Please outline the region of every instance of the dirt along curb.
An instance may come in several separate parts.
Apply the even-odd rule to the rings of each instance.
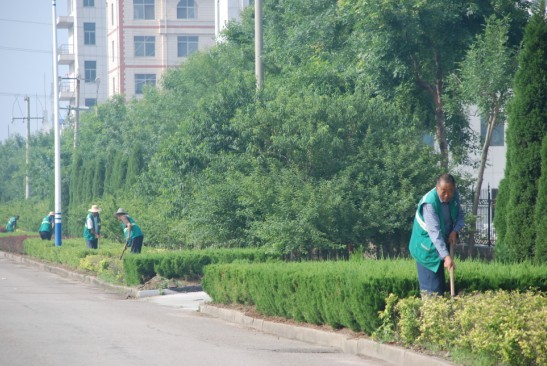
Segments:
[[[342,334],[290,324],[282,323],[251,317],[238,310],[217,307],[212,304],[201,304],[198,311],[204,314],[266,333],[289,339],[299,340],[307,343],[336,348],[346,353],[378,359],[394,365],[403,366],[454,366],[455,364],[437,357],[422,354],[400,347],[376,342],[366,338],[357,338]],[[96,277],[76,272],[48,263],[38,261],[23,255],[5,252],[0,252],[7,258],[22,263],[34,265],[45,271],[57,274],[64,277],[95,285],[124,294],[128,297],[139,298],[153,296],[174,294],[178,292],[167,290],[140,290],[130,287],[116,285],[102,281]]]
[[[313,344],[337,348],[346,353],[378,359],[394,365],[403,366],[454,366],[455,364],[437,357],[425,355],[399,347],[386,344],[382,344],[365,338],[355,338],[342,334],[310,328],[275,322],[267,320],[250,317],[237,310],[222,308],[209,304],[202,304],[199,309],[200,312],[226,321],[234,323],[266,333],[276,335],[280,337],[297,340]]]

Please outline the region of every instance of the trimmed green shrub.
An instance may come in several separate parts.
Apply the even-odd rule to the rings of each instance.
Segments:
[[[125,279],[128,285],[135,285],[144,283],[153,277],[157,274],[165,278],[176,278],[193,279],[201,277],[203,274],[204,267],[212,263],[230,263],[235,261],[258,262],[270,261],[279,259],[279,255],[271,253],[264,249],[246,249],[212,249],[181,251],[166,251],[136,256],[126,256],[124,262]]]
[[[267,315],[275,315],[315,324],[328,324],[335,328],[347,327],[356,331],[372,332],[379,326],[378,311],[385,306],[385,299],[389,293],[396,293],[404,296],[417,295],[419,291],[413,262],[407,260],[393,261],[376,261],[371,260],[358,262],[324,262],[212,265],[207,267],[202,282],[203,287],[216,303],[244,303],[256,305],[257,310]]]
[[[385,309],[387,296],[392,293],[401,298],[419,294],[419,290],[415,262],[411,260],[365,260],[346,262],[333,262],[226,264],[210,265],[205,270],[205,275],[202,280],[202,286],[216,303],[238,303],[255,305],[258,311],[267,315],[275,315],[315,324],[327,324],[335,328],[345,327],[370,334],[380,326],[381,322],[377,313]],[[533,287],[543,291],[547,290],[547,266],[534,265],[529,263],[509,265],[503,265],[499,263],[487,264],[474,261],[458,263],[455,282],[458,290],[464,292],[468,291],[493,289],[526,290]]]

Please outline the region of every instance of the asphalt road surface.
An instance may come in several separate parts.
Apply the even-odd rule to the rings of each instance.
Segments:
[[[34,365],[47,366],[79,365],[126,366],[154,365],[219,366],[241,365],[264,366],[270,365],[329,366],[341,365],[372,366],[387,365],[383,362],[341,353],[336,349],[284,339],[224,322],[193,311],[161,305],[156,301],[128,299],[123,295],[64,278],[29,265],[15,262],[0,255],[0,366]]]

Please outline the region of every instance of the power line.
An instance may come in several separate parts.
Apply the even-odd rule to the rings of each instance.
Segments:
[[[24,97],[28,95],[28,93],[22,93],[4,92],[0,92],[0,97],[4,96],[5,97]],[[43,97],[48,97],[51,95],[39,94],[35,94],[36,96]]]
[[[5,21],[9,22],[22,23],[35,24],[51,26],[51,23],[38,22],[34,21],[19,20],[13,19],[0,18],[0,21]]]
[[[9,47],[4,46],[0,46],[0,49],[12,51],[30,52],[37,53],[42,53],[51,54],[52,52],[53,51],[45,50],[29,49],[25,48]]]

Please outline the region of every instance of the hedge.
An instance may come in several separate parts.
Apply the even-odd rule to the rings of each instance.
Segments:
[[[159,275],[165,278],[176,278],[193,279],[201,277],[205,266],[214,263],[231,263],[235,261],[256,262],[262,262],[279,260],[279,255],[271,253],[264,249],[211,249],[176,251],[168,251],[156,253],[152,253],[135,256],[127,256],[124,261],[125,280],[127,284],[132,285],[142,284],[156,275]]]
[[[420,295],[414,260],[369,260],[345,262],[270,263],[266,264],[222,264],[207,266],[202,282],[203,289],[218,303],[235,303],[255,305],[258,311],[267,315],[275,315],[315,324],[327,324],[335,328],[345,327],[370,334],[377,329],[380,324],[378,313],[385,309],[385,300],[391,292],[401,298]],[[494,264],[485,264],[478,262],[459,262],[456,272],[456,287],[461,291],[484,290],[491,289],[524,290],[533,287],[543,291],[547,290],[547,266],[535,266],[531,264],[508,265]]]

